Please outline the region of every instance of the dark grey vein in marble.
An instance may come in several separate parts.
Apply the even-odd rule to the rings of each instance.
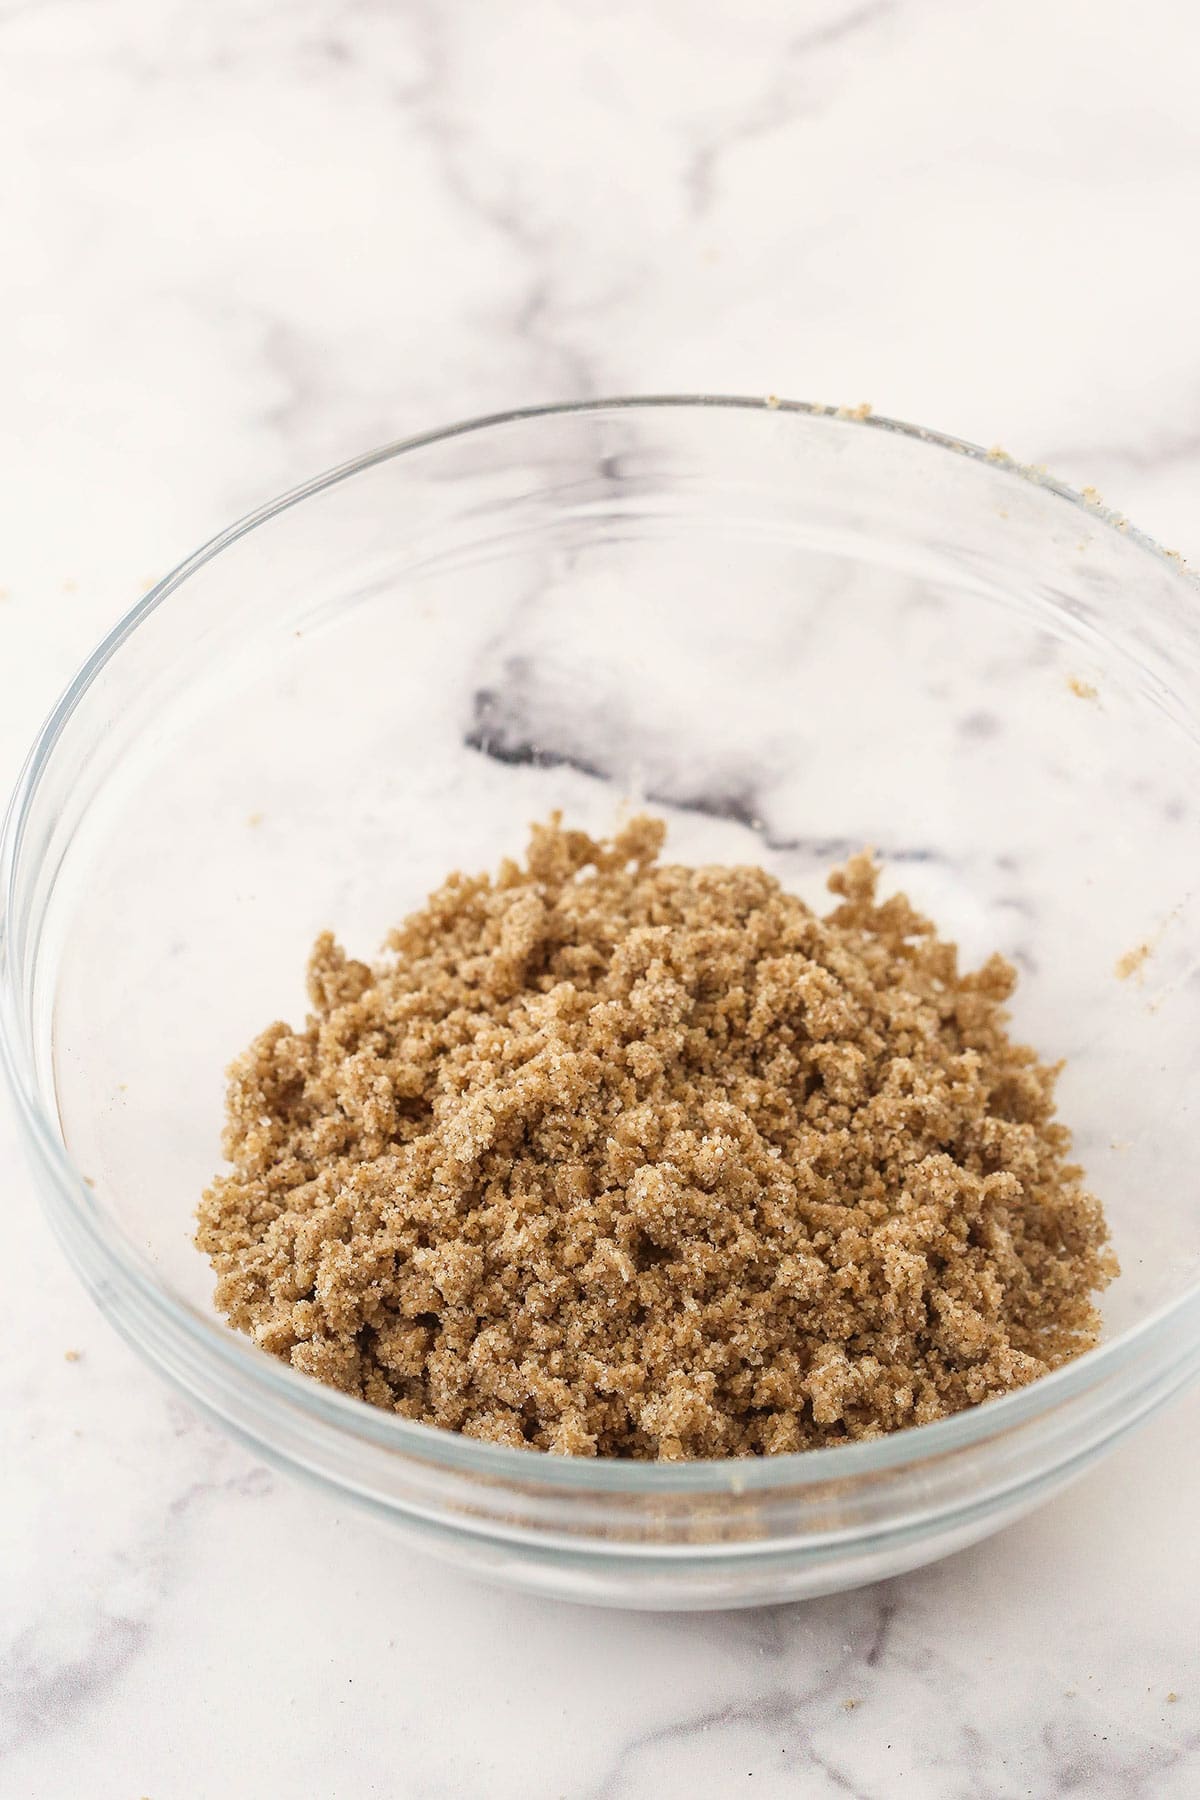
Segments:
[[[465,746],[503,765],[544,769],[566,768],[600,782],[619,784],[619,772],[567,743],[550,741],[541,732],[535,735],[524,721],[525,705],[520,689],[529,683],[529,668],[523,659],[512,659],[505,668],[506,684],[481,687],[472,696],[470,721],[462,739]],[[835,863],[859,852],[863,846],[858,838],[785,833],[774,830],[768,822],[754,784],[743,775],[732,772],[726,781],[698,790],[660,779],[649,782],[640,798],[647,807],[661,807],[741,825],[755,834],[766,850],[822,864]],[[939,853],[927,845],[876,844],[879,856],[889,863],[922,864],[940,860]]]

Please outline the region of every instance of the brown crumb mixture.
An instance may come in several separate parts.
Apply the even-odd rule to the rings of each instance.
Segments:
[[[643,816],[603,843],[554,819],[533,829],[526,868],[506,860],[496,877],[455,875],[393,934],[383,963],[350,961],[328,933],[317,941],[308,972],[313,1013],[301,1031],[273,1023],[231,1069],[225,1151],[234,1166],[203,1197],[197,1243],[214,1262],[217,1304],[262,1347],[316,1378],[404,1416],[493,1441],[570,1454],[679,1459],[782,1452],[869,1437],[937,1418],[1032,1380],[1095,1343],[1099,1323],[1090,1295],[1116,1272],[1101,1210],[1069,1160],[1069,1132],[1052,1117],[1056,1071],[1005,1034],[1014,970],[997,955],[972,974],[902,895],[876,903],[876,869],[864,854],[828,878],[841,903],[822,919],[758,867],[685,867],[658,863],[665,826]]]

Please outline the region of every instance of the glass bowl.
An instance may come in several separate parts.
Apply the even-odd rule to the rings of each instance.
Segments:
[[[1194,1109],[1200,1042],[1197,700],[1200,694],[1200,595],[1188,573],[1125,523],[1038,473],[927,431],[772,400],[645,399],[519,411],[392,446],[323,476],[226,531],[140,601],[83,667],[47,723],[22,774],[3,835],[0,1036],[40,1185],[65,1250],[115,1326],[201,1409],[270,1460],[371,1509],[419,1545],[482,1573],[549,1594],[642,1607],[725,1607],[815,1594],[910,1568],[994,1531],[1078,1474],[1200,1369],[1200,1223]],[[999,948],[1020,967],[1015,1028],[1047,1057],[1065,1057],[1060,1107],[1110,1218],[1124,1273],[1106,1295],[1103,1345],[1030,1387],[945,1421],[872,1442],[777,1458],[675,1465],[565,1459],[463,1439],[386,1414],[311,1382],[229,1330],[212,1309],[210,1268],[191,1243],[194,1202],[218,1166],[224,1066],[273,1017],[301,1018],[306,953],[326,925],[362,955],[453,866],[490,867],[553,808],[595,831],[636,803],[665,814],[676,859],[760,861],[815,903],[830,863],[865,844],[973,962]]]

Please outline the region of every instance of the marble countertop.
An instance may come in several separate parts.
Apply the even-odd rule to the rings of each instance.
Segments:
[[[659,0],[649,6],[534,0],[489,7],[421,0],[0,0],[0,157],[5,255],[0,563],[0,777],[6,785],[55,693],[109,622],[182,553],[249,505],[378,441],[514,403],[627,391],[720,390],[858,403],[975,438],[1088,484],[1184,556],[1200,558],[1200,234],[1200,26],[1189,0],[989,1],[958,9],[932,0]],[[0,1108],[7,1280],[0,1380],[0,1792],[14,1800],[316,1800],[680,1796],[1184,1800],[1200,1791],[1200,1393],[1186,1399],[1063,1497],[1000,1537],[919,1574],[798,1607],[688,1618],[577,1611],[475,1587],[266,1470],[194,1417],[118,1342],[66,1268],[41,1218],[8,1109]]]

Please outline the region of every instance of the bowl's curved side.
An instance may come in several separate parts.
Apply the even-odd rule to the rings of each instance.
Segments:
[[[559,471],[565,446],[588,474],[571,512],[631,530],[651,490],[644,445],[676,444],[676,430],[724,431],[736,420],[743,446],[770,432],[770,478],[751,488],[740,473],[731,517],[759,543],[784,529],[802,477],[832,506],[853,490],[853,444],[871,443],[876,495],[917,450],[924,482],[942,460],[970,471],[965,503],[982,519],[1008,515],[1024,491],[1037,499],[1029,529],[1049,518],[1054,580],[1072,569],[1079,514],[1117,560],[1098,574],[1092,599],[1101,609],[1130,566],[1153,572],[1138,592],[1149,611],[1156,703],[1177,708],[1195,698],[1171,688],[1171,630],[1195,597],[1194,582],[1158,548],[1037,471],[1022,470],[974,447],[887,420],[829,417],[820,408],[703,396],[524,410],[392,445],[308,483],[215,538],[136,606],[90,658],[51,715],[25,765],[0,836],[0,1048],[55,1229],[100,1306],[144,1356],[210,1414],[274,1461],[342,1492],[502,1575],[551,1591],[653,1605],[730,1605],[871,1579],[983,1534],[1070,1478],[1200,1371],[1200,1285],[1193,1283],[1102,1347],[1037,1384],[980,1409],[888,1439],[756,1464],[667,1465],[575,1463],[436,1433],[315,1386],[185,1303],[86,1185],[64,1139],[55,1084],[54,1000],[65,924],[57,910],[61,870],[87,834],[100,835],[119,814],[93,803],[119,790],[132,744],[141,752],[165,719],[187,718],[204,697],[196,669],[256,650],[244,574],[209,608],[202,586],[260,541],[269,565],[273,532],[310,517],[316,546],[331,532],[353,542],[361,521],[322,511],[373,472],[434,461],[415,506],[427,554],[458,516],[457,472],[487,470],[489,507],[497,467]],[[701,531],[713,506],[711,481],[680,482],[671,531]],[[942,564],[973,591],[985,592],[994,572],[956,546],[940,545]],[[560,493],[547,487],[527,510],[535,532]],[[609,424],[620,434],[619,456],[604,439]]]

